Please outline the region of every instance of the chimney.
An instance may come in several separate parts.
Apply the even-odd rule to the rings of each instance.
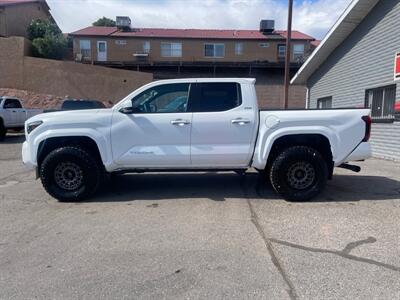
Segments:
[[[261,20],[260,23],[260,27],[259,31],[263,33],[264,34],[272,34],[274,32],[275,28],[275,20]]]

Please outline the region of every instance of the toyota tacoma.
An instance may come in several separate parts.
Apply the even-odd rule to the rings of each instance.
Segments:
[[[22,150],[24,165],[36,170],[46,191],[60,201],[77,201],[93,195],[98,188],[105,174],[154,171],[179,171],[230,170],[242,173],[249,168],[264,171],[274,190],[286,199],[296,201],[308,200],[319,194],[332,175],[334,167],[342,166],[357,171],[357,166],[349,165],[347,162],[367,159],[371,154],[369,140],[371,121],[369,109],[278,110],[258,109],[254,79],[218,78],[204,79],[177,79],[152,82],[134,91],[110,109],[57,112],[37,115],[25,123],[26,137]]]

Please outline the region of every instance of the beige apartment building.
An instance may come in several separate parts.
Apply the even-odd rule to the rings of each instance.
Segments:
[[[27,28],[31,22],[35,19],[44,19],[53,20],[50,11],[49,7],[45,0],[0,0],[0,36],[3,37],[16,36],[20,36],[27,37]]]
[[[285,56],[286,45],[285,47],[286,32],[272,28],[256,30],[225,30],[193,29],[175,29],[116,27],[100,27],[92,26],[70,33],[73,38],[73,48],[75,60],[110,65],[114,64],[133,65],[149,65],[153,66],[169,64],[178,64],[183,66],[210,65],[222,65],[231,66],[248,64],[270,66],[282,66]],[[293,64],[301,64],[314,48],[314,38],[298,31],[293,31],[292,38],[291,60]]]
[[[153,73],[153,79],[161,79],[195,77],[252,77],[257,79],[256,88],[260,107],[267,108],[280,108],[282,104],[283,78],[284,62],[286,51],[286,32],[274,29],[274,20],[261,20],[259,29],[248,30],[186,29],[151,28],[139,28],[132,26],[129,17],[116,17],[116,27],[107,27],[91,26],[68,34],[73,38],[73,53],[75,61]],[[294,30],[292,34],[292,42],[290,70],[293,75],[305,60],[317,46],[319,41],[304,33]],[[306,92],[304,86],[291,86],[289,93],[289,108],[304,108],[304,99]]]

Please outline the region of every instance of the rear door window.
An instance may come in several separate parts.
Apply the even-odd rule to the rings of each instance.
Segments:
[[[194,85],[190,97],[193,101],[191,104],[191,110],[194,112],[215,112],[226,111],[232,109],[241,105],[242,101],[241,91],[240,84],[232,82],[225,82],[221,83],[199,83]]]

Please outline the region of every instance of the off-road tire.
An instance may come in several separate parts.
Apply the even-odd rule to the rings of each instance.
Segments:
[[[5,139],[7,132],[7,130],[4,125],[2,120],[0,118],[0,141],[3,141]]]
[[[40,176],[42,184],[46,191],[53,197],[60,201],[71,202],[79,201],[85,199],[94,194],[97,190],[102,177],[102,171],[103,169],[100,162],[86,150],[79,147],[67,146],[54,150],[47,155],[40,167]],[[80,173],[80,183],[78,187],[72,190],[63,188],[57,181],[56,171],[58,167],[68,163],[79,167],[81,171]]]
[[[285,199],[291,201],[307,201],[318,195],[323,189],[325,187],[328,176],[328,170],[327,163],[319,152],[311,147],[303,146],[293,146],[284,150],[276,157],[271,166],[269,176],[273,189]],[[309,175],[305,181],[297,181],[298,177],[293,177],[296,166],[300,166],[299,170],[301,173],[301,166],[305,166],[305,174],[309,173],[314,175],[313,176]],[[298,187],[304,184],[304,188],[300,188]]]

